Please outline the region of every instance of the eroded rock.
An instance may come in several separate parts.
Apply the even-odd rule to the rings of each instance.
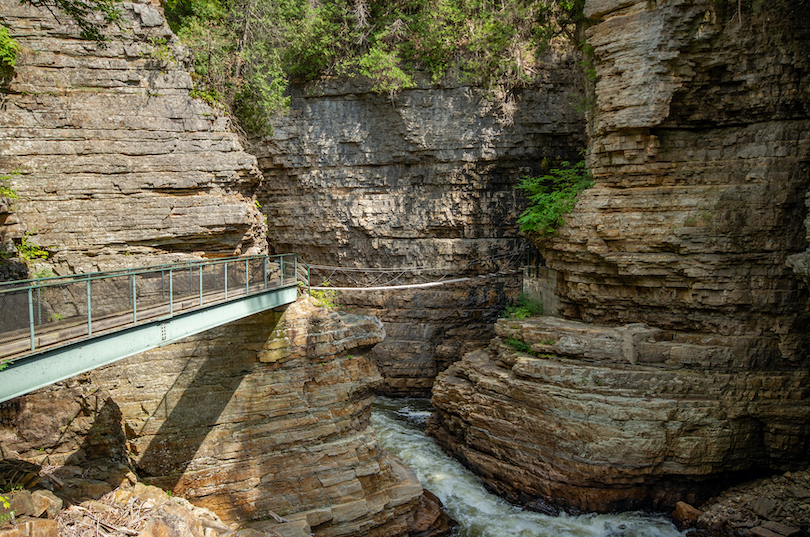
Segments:
[[[681,499],[695,505],[717,489],[728,475],[759,467],[786,468],[803,462],[806,452],[795,447],[808,445],[810,426],[810,401],[805,397],[810,384],[808,371],[761,371],[727,372],[691,367],[695,357],[707,355],[708,349],[692,342],[676,361],[654,365],[648,356],[661,356],[681,335],[658,330],[644,332],[646,337],[636,341],[636,363],[629,362],[622,342],[627,330],[552,318],[538,318],[521,321],[502,320],[495,326],[498,336],[489,349],[470,353],[439,376],[432,401],[438,411],[430,418],[428,431],[445,448],[477,472],[494,489],[520,504],[538,498],[581,509],[605,511],[643,506],[671,506]]]

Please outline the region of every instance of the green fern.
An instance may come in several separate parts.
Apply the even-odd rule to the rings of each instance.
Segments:
[[[19,50],[19,46],[16,42],[10,35],[7,28],[4,26],[0,26],[0,67],[15,67],[17,54]]]
[[[578,194],[584,190],[592,187],[594,183],[589,172],[586,168],[584,160],[572,166],[567,162],[562,162],[562,168],[550,170],[548,174],[541,177],[524,177],[518,188],[526,191],[531,205],[518,219],[522,231],[538,233],[542,236],[556,234],[558,228],[564,225],[563,216],[570,213],[576,203]]]

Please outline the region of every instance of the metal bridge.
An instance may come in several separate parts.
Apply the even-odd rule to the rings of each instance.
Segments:
[[[309,267],[294,254],[271,256],[246,256],[209,261],[172,264],[109,272],[93,273],[0,283],[0,403],[76,375],[127,357],[254,314],[291,303],[296,299],[299,285],[309,286]]]

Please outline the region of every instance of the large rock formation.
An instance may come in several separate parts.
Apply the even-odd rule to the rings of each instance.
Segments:
[[[808,376],[810,333],[807,284],[801,277],[807,247],[806,200],[810,186],[808,151],[810,147],[810,31],[808,7],[766,6],[756,13],[736,2],[588,0],[585,14],[595,22],[587,31],[595,72],[595,106],[590,112],[590,157],[597,186],[585,192],[556,237],[534,237],[550,270],[556,271],[556,290],[561,316],[586,324],[545,320],[519,325],[501,323],[499,333],[527,355],[496,342],[489,352],[474,353],[448,372],[434,389],[438,411],[431,429],[443,445],[480,470],[491,485],[517,499],[541,498],[590,509],[609,509],[696,499],[726,478],[755,469],[784,469],[808,462],[810,415]]]
[[[105,467],[131,463],[149,480],[240,522],[267,517],[272,511],[301,519],[319,535],[403,535],[420,502],[421,488],[411,471],[381,450],[369,422],[372,392],[382,379],[364,355],[384,337],[381,325],[374,319],[324,313],[305,301],[290,307],[284,315],[268,312],[129,359],[2,405],[2,450],[5,457],[21,456],[40,462]],[[262,179],[254,158],[243,151],[222,114],[189,96],[191,80],[183,64],[184,52],[164,21],[159,7],[145,2],[123,2],[121,27],[111,27],[106,48],[77,38],[77,29],[63,16],[1,0],[0,19],[22,47],[13,76],[2,83],[3,113],[0,123],[0,173],[9,174],[20,199],[0,205],[2,238],[7,243],[38,245],[51,253],[42,263],[60,274],[265,251],[264,220],[251,197]]]
[[[460,85],[431,86],[427,82],[392,99],[369,92],[369,83],[353,80],[327,80],[293,88],[290,115],[276,119],[274,136],[252,142],[251,148],[266,179],[258,196],[269,222],[268,241],[280,250],[298,252],[309,262],[327,266],[434,269],[415,273],[397,271],[347,274],[320,267],[312,274],[346,286],[420,283],[446,277],[485,275],[515,266],[515,256],[524,246],[515,222],[523,207],[522,195],[513,188],[522,174],[539,172],[543,160],[573,159],[584,146],[584,121],[575,106],[581,99],[583,86],[572,51],[546,57],[547,63],[536,65],[537,81],[505,104],[487,98],[481,89]],[[435,374],[471,346],[484,344],[491,336],[492,323],[519,286],[518,275],[461,283],[448,288],[385,292],[339,293],[338,303],[379,317],[386,323],[387,340],[375,350],[375,360],[387,382],[381,390],[391,393],[429,393]]]
[[[263,218],[250,198],[261,179],[254,158],[243,151],[236,136],[228,130],[228,119],[205,104],[189,97],[192,82],[184,62],[185,52],[164,21],[160,8],[145,2],[121,3],[125,24],[109,27],[110,40],[104,47],[77,38],[78,29],[62,14],[57,21],[47,10],[22,6],[14,0],[1,0],[0,20],[22,47],[15,69],[2,85],[3,113],[0,123],[0,174],[7,175],[19,197],[0,211],[0,236],[6,250],[14,251],[10,243],[25,241],[50,251],[46,264],[59,274],[161,263],[176,259],[221,256],[265,251]]]
[[[696,503],[724,483],[724,479],[753,467],[787,469],[806,464],[810,442],[810,374],[806,369],[787,371],[734,371],[733,356],[745,353],[745,343],[737,339],[655,329],[640,325],[613,327],[546,317],[524,320],[499,320],[491,348],[471,353],[441,374],[434,388],[433,402],[439,411],[430,420],[429,432],[446,448],[485,478],[496,491],[522,504],[539,498],[586,510],[627,509],[645,505],[669,506],[680,500]]]
[[[304,520],[318,536],[355,535],[389,536],[406,534],[423,491],[413,472],[380,448],[369,420],[374,389],[382,380],[367,356],[368,350],[384,338],[382,324],[374,318],[328,312],[313,305],[312,299],[301,299],[282,312],[268,312],[188,338],[171,346],[137,355],[67,383],[19,398],[6,406],[1,417],[4,456],[20,456],[38,463],[82,465],[95,460],[93,466],[130,459],[143,479],[217,513],[225,520],[243,523],[270,518],[272,512],[293,520]]]

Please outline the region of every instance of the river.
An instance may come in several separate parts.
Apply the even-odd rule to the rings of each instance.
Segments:
[[[666,518],[639,512],[612,515],[590,514],[578,516],[561,515],[554,517],[523,510],[487,492],[480,480],[458,462],[445,454],[433,440],[424,434],[425,422],[432,409],[427,399],[391,399],[377,396],[372,415],[372,421],[383,447],[402,458],[416,473],[423,486],[439,497],[449,515],[460,523],[454,535],[458,537],[679,537],[684,536]]]

